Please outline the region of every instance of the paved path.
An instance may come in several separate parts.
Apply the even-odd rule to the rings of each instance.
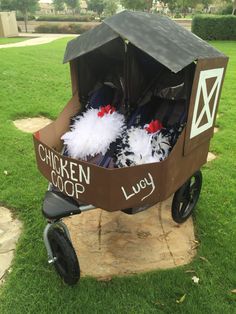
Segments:
[[[16,247],[16,243],[20,235],[22,227],[22,223],[16,219],[12,217],[12,215],[9,209],[0,206],[0,285],[4,282],[4,278],[11,264],[12,259],[13,259],[15,247]]]
[[[67,34],[39,34],[25,33],[21,33],[19,37],[29,37],[31,38],[21,42],[8,44],[0,45],[0,49],[18,47],[22,47],[38,45],[49,43],[55,40],[66,37],[74,37],[79,35]]]
[[[167,200],[157,204],[147,210],[135,215],[128,215],[120,211],[112,212],[107,212],[104,210],[98,209],[68,218],[64,220],[68,225],[73,244],[76,251],[78,253],[81,270],[83,276],[91,276],[105,279],[115,275],[124,275],[138,273],[153,270],[170,268],[187,264],[192,260],[196,253],[196,248],[198,243],[195,239],[192,219],[188,219],[184,224],[179,225],[172,220],[171,212],[172,197]]]

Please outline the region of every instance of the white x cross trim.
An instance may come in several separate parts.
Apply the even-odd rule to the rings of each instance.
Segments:
[[[190,139],[200,134],[208,129],[212,127],[215,115],[217,103],[218,103],[219,93],[222,81],[224,70],[224,68],[215,68],[217,69],[205,70],[200,72],[199,81],[196,96],[192,122],[190,135]],[[206,81],[211,78],[216,78],[216,79],[208,95],[207,86]],[[200,99],[201,91],[203,96],[203,107],[201,111],[197,117],[200,103]],[[206,124],[201,125],[201,122],[206,112],[207,120]],[[210,106],[210,101],[215,93],[215,97],[213,100],[213,107],[211,113]]]

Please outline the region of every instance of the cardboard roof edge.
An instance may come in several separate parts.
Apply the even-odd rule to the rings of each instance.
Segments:
[[[103,21],[103,23],[91,30],[86,32],[69,42],[66,49],[64,57],[64,63],[70,61],[96,49],[113,40],[119,37],[126,39],[138,48],[145,52],[172,71],[176,73],[194,61],[202,59],[221,57],[226,57],[225,55],[194,34],[184,28],[169,18],[156,14],[152,14],[144,12],[139,12],[123,11]]]

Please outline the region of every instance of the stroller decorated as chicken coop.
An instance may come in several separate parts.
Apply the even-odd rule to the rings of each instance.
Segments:
[[[228,58],[210,45],[166,17],[147,13],[124,11],[107,19],[95,28],[70,41],[67,46],[63,63],[70,62],[72,97],[56,120],[33,135],[38,168],[50,183],[44,199],[42,212],[48,222],[44,232],[44,240],[48,254],[49,262],[54,264],[57,271],[67,284],[74,284],[80,279],[80,269],[78,259],[72,245],[67,227],[62,221],[64,217],[75,215],[98,207],[110,212],[121,211],[127,214],[135,214],[165,200],[173,194],[172,215],[175,222],[182,223],[192,214],[199,197],[202,183],[201,166],[206,163],[210,140],[213,135],[214,125]]]

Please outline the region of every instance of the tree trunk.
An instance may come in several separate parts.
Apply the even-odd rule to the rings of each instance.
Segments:
[[[28,13],[26,10],[24,13],[24,21],[26,34],[28,31],[27,27],[28,19]]]
[[[233,3],[233,8],[232,15],[235,15],[236,9],[236,0],[234,0]]]
[[[185,19],[186,13],[186,11],[185,2],[186,1],[182,0],[182,14]]]
[[[146,1],[146,8],[148,12],[150,12],[152,8],[153,4],[153,1],[147,0]]]

